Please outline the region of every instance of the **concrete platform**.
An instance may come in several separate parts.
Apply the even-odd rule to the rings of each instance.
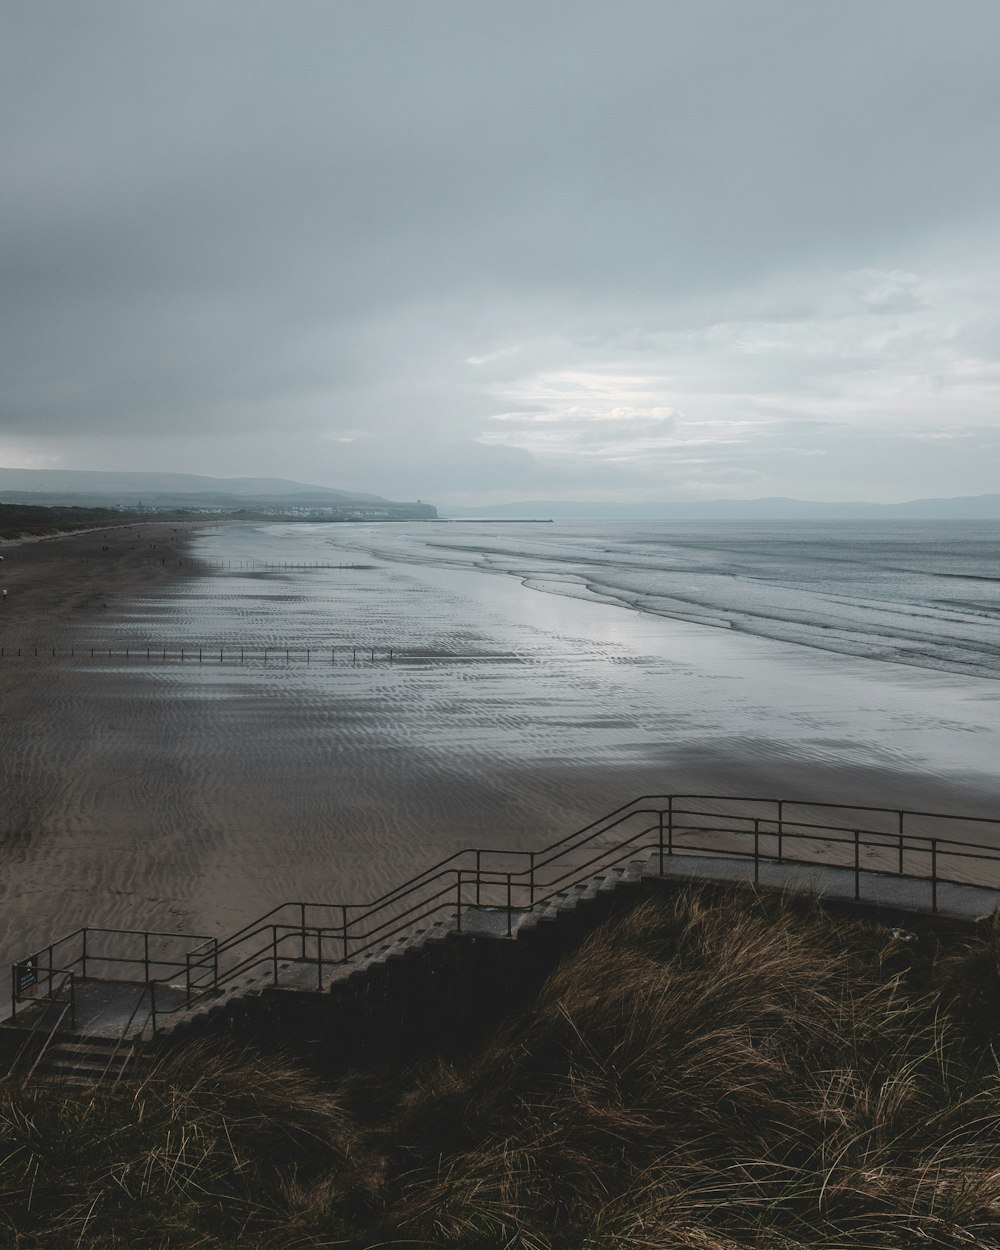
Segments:
[[[905,877],[862,870],[858,877],[858,901],[872,905],[919,913],[937,914],[947,918],[977,920],[991,915],[1000,904],[1000,889],[938,881],[937,886],[937,908],[934,912],[932,883],[927,878]],[[855,872],[849,868],[761,861],[759,869],[759,885],[764,888],[807,892],[817,897],[840,901],[856,901]],[[753,859],[685,854],[665,857],[663,879],[703,882],[731,882],[754,883]],[[659,877],[659,861],[650,861],[644,876]]]
[[[68,1014],[59,1031],[87,1037],[120,1038],[127,1027],[131,1036],[140,1032],[149,1020],[150,1010],[149,994],[144,984],[135,982],[77,979],[75,983],[75,1027],[71,1026]],[[4,1027],[30,1030],[42,1014],[45,1018],[38,1027],[51,1027],[63,1005],[44,1001],[21,1001],[15,1016],[4,1021]],[[156,984],[157,1010],[170,1010],[182,1006],[186,997],[185,987]]]

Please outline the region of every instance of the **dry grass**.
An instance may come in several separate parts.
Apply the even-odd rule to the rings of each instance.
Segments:
[[[467,1061],[352,1074],[326,1083],[277,1058],[218,1048],[180,1054],[126,1095],[80,1098],[50,1089],[9,1090],[0,1104],[0,1204],[12,1247],[289,1247],[416,1245],[471,1250],[890,1250],[1000,1247],[1000,1079],[993,1044],[1000,1018],[1000,928],[988,922],[971,938],[923,926],[918,941],[902,941],[882,926],[830,914],[814,903],[714,889],[656,896],[594,933],[553,975],[531,1007]]]

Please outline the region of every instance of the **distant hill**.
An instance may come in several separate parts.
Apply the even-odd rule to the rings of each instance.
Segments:
[[[216,478],[192,474],[66,470],[39,470],[0,468],[0,504],[43,507],[112,508],[158,512],[179,510],[230,513],[247,512],[263,516],[307,520],[428,520],[437,518],[436,508],[428,504],[391,501],[379,496],[271,478]]]
[[[31,503],[43,505],[108,505],[130,506],[139,503],[156,506],[174,505],[179,506],[266,502],[325,503],[385,503],[383,497],[274,478],[222,478],[176,473],[30,469],[0,467],[0,500],[11,503]]]
[[[599,519],[688,521],[737,520],[866,520],[919,519],[1000,520],[1000,494],[922,499],[893,504],[858,502],[820,502],[778,497],[744,500],[714,500],[679,502],[600,503],[576,501],[535,501],[476,507],[442,507],[440,511],[443,518]]]

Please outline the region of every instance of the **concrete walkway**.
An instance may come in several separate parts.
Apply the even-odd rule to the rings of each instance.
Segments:
[[[937,882],[937,905],[935,913],[932,885],[929,879],[861,871],[858,875],[858,891],[856,896],[854,870],[849,868],[760,861],[758,883],[762,888],[807,892],[823,899],[855,902],[918,913],[933,913],[948,918],[975,920],[987,917],[1000,905],[1000,890],[972,885]],[[664,859],[664,879],[698,882],[731,882],[754,883],[754,866],[752,858],[731,858],[719,856],[675,855]],[[658,860],[646,864],[643,877],[659,877]]]

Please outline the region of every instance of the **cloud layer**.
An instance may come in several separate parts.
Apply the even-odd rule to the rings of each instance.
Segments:
[[[996,490],[1000,457],[1000,319],[994,296],[1000,276],[1000,90],[994,64],[1000,9],[989,0],[956,6],[912,0],[829,6],[721,0],[486,5],[320,0],[175,0],[169,5],[37,0],[0,16],[0,464],[284,475],[354,489],[456,502],[535,497],[660,499],[778,494],[886,500]]]

